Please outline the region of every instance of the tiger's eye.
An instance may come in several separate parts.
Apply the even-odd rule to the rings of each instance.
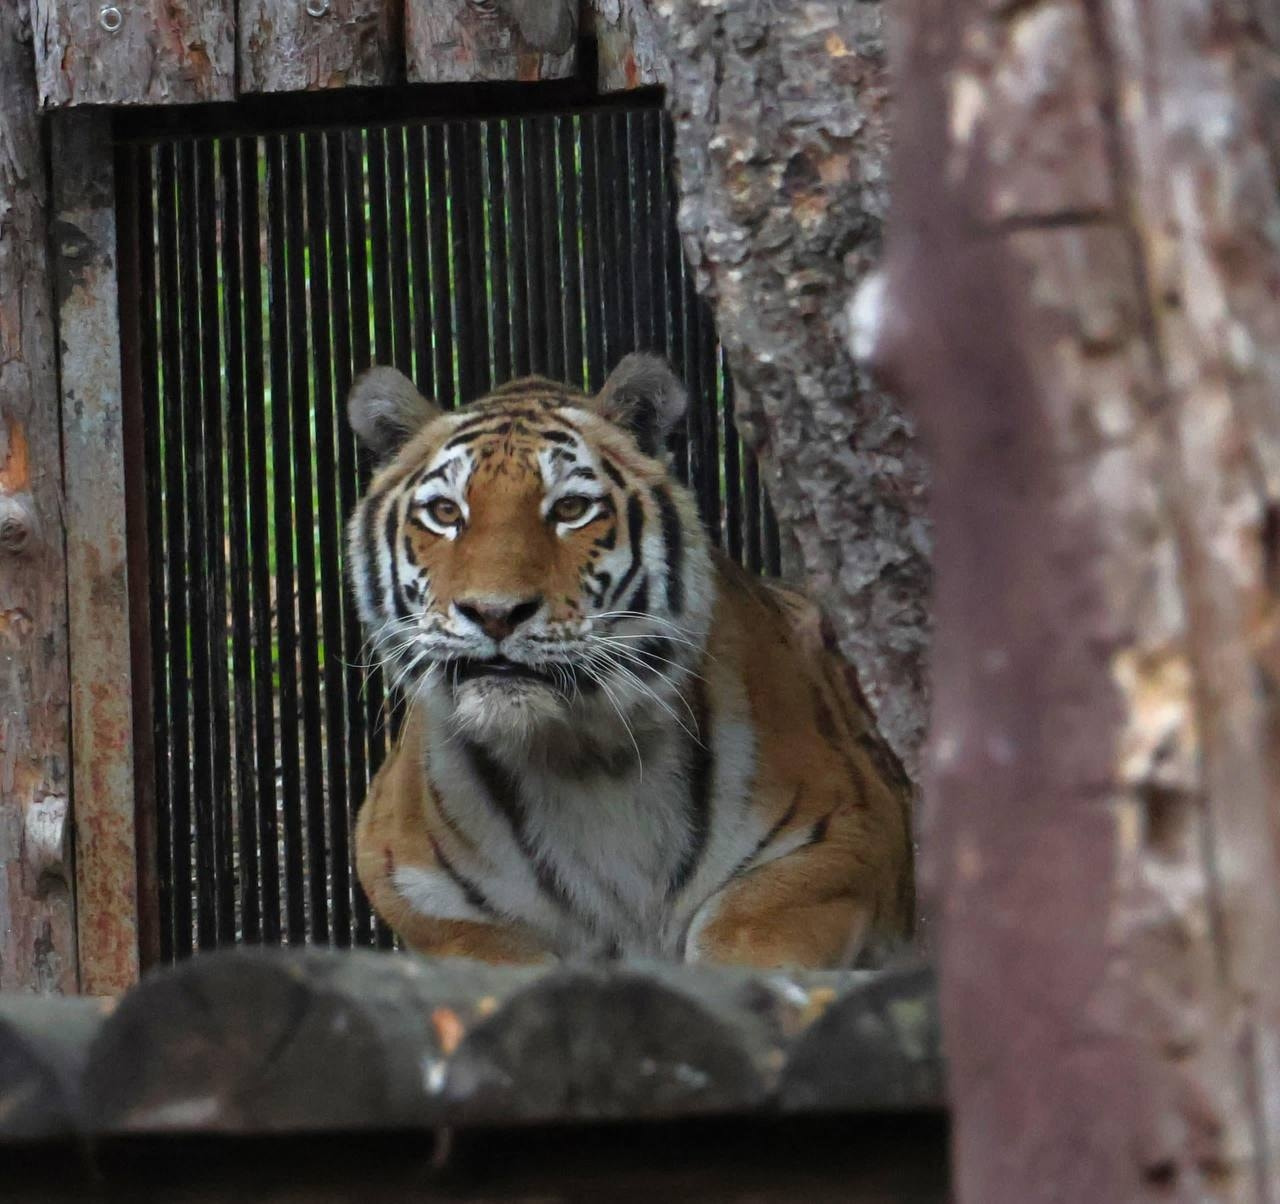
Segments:
[[[572,522],[582,518],[587,512],[591,504],[591,499],[578,495],[571,495],[560,498],[556,501],[551,509],[551,515],[557,522]]]
[[[426,508],[431,518],[438,524],[442,526],[451,526],[457,524],[461,518],[461,510],[457,503],[448,498],[438,497],[427,504]]]

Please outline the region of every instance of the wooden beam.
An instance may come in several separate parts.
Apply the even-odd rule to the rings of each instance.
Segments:
[[[652,12],[652,0],[586,0],[584,12],[585,31],[596,40],[597,52],[597,86],[600,92],[607,93],[669,83],[670,72],[659,26]]]
[[[84,104],[156,104],[232,100],[235,95],[235,21],[233,0],[31,0],[40,101],[50,107]]]
[[[137,868],[127,556],[114,175],[110,117],[100,112],[61,114],[53,122],[54,208],[53,241],[57,279],[69,616],[75,837],[75,866],[81,990],[87,994],[117,994],[137,980],[139,970]]]
[[[1198,0],[991,3],[987,0],[907,0],[897,5],[895,197],[882,280],[852,308],[864,318],[857,342],[914,404],[933,455],[937,588],[926,871],[937,907],[936,940],[955,1127],[956,1199],[965,1202],[1280,1200],[1280,767],[1276,755],[1280,716],[1280,321],[1280,204],[1275,187],[1275,56],[1262,24]]]
[[[571,77],[576,65],[578,6],[575,0],[406,0],[405,28],[408,79],[412,82],[475,82],[505,80],[534,81]]]
[[[4,546],[0,550],[0,990],[75,993],[77,984],[74,911],[66,849],[69,781],[66,587],[52,285],[46,263],[48,196],[29,30],[19,5],[0,3],[0,497],[4,502]]]
[[[375,86],[396,83],[402,75],[402,16],[400,0],[266,0],[240,0],[238,18],[240,90],[244,93],[313,90],[352,86]]]

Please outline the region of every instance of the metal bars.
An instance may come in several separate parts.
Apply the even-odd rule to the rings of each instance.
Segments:
[[[657,107],[542,115],[139,140],[122,147],[120,212],[138,269],[142,436],[128,449],[151,584],[138,594],[151,638],[148,698],[152,729],[141,734],[155,779],[140,786],[141,818],[155,844],[158,956],[165,961],[233,942],[387,944],[352,871],[354,815],[391,735],[393,710],[376,675],[363,672],[361,634],[343,579],[342,527],[367,473],[342,413],[352,377],[375,361],[395,363],[445,406],[462,405],[513,376],[537,370],[597,390],[623,353],[648,348],[666,354],[689,385],[691,412],[672,442],[677,472],[691,484],[708,527],[735,560],[777,572],[776,530],[755,470],[733,427],[731,388],[707,308],[694,291],[675,230],[670,127]]]

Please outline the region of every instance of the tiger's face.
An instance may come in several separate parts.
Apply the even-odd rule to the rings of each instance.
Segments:
[[[594,731],[601,746],[634,736],[648,717],[659,721],[693,670],[705,641],[712,599],[708,546],[691,499],[659,458],[666,433],[684,411],[684,393],[664,361],[637,354],[623,360],[597,398],[539,378],[517,381],[457,412],[442,414],[393,369],[375,368],[355,383],[348,407],[356,435],[384,462],[348,523],[348,563],[362,621],[392,685],[414,695],[469,738],[505,744],[567,739],[568,732]]]

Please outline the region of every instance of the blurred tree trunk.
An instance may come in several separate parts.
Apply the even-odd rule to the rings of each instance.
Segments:
[[[1209,0],[900,1],[896,10],[894,204],[883,279],[854,303],[855,337],[918,414],[932,457],[936,549],[934,712],[926,777],[925,853],[941,974],[959,1199],[967,1204],[1191,1199],[1280,1200],[1280,522],[1280,101],[1276,15]]]
[[[927,715],[924,662],[928,633],[928,537],[924,514],[927,471],[911,426],[891,398],[871,386],[846,349],[843,302],[877,259],[886,204],[886,76],[880,4],[856,0],[815,0],[789,7],[767,0],[651,0],[669,84],[668,103],[676,125],[681,232],[701,290],[711,299],[736,388],[735,411],[742,438],[758,452],[780,526],[787,572],[804,582],[832,619],[832,635],[853,666],[885,736],[913,775]]]

